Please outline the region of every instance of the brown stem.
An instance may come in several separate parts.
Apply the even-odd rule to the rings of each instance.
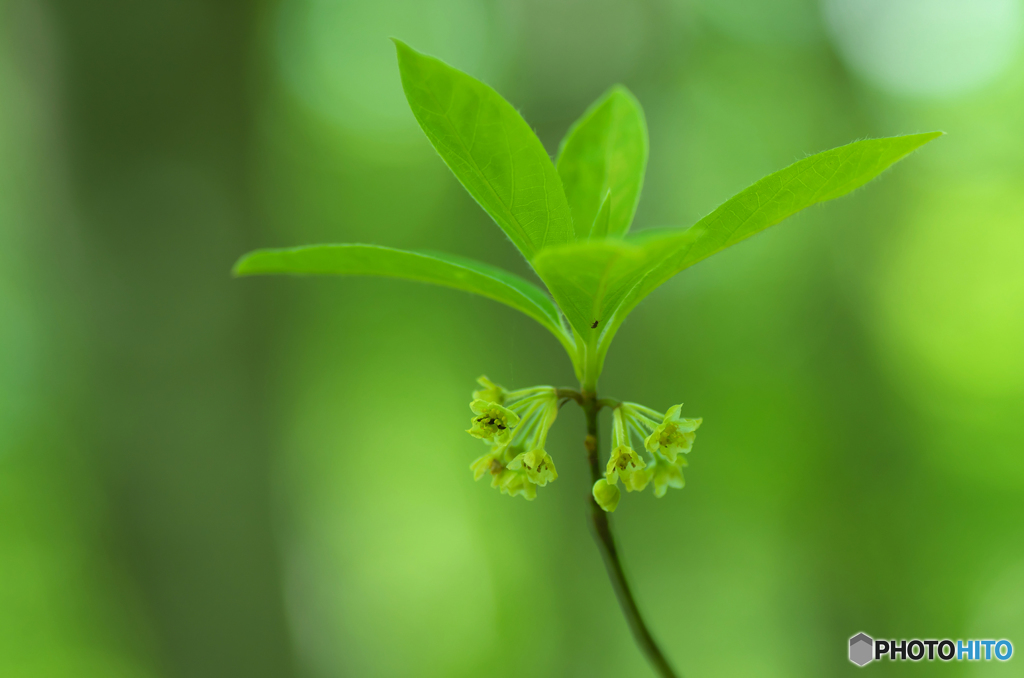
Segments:
[[[662,678],[679,678],[674,670],[652,636],[643,619],[632,594],[618,554],[608,515],[596,502],[590,494],[588,500],[594,537],[600,549],[618,601],[636,642],[653,667]],[[597,482],[602,476],[598,459],[599,443],[597,421],[602,404],[593,393],[583,392],[581,405],[586,415],[587,432],[585,444],[593,482]]]

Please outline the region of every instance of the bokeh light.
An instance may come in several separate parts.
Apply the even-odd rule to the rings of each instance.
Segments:
[[[853,69],[873,84],[894,93],[922,96],[951,97],[988,84],[1003,73],[1019,51],[1024,15],[1019,0],[824,0],[825,14],[840,53]]]

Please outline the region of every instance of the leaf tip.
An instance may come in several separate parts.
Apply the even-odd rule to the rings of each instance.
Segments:
[[[256,272],[253,262],[259,252],[249,252],[240,257],[231,269],[231,275],[236,278],[249,276]]]
[[[408,55],[415,54],[415,51],[406,43],[400,39],[394,36],[390,36],[389,39],[394,45],[396,49],[396,53],[400,63],[401,63],[404,57]]]
[[[589,110],[595,110],[605,106],[624,106],[638,111],[642,109],[638,99],[626,86],[620,83],[616,83],[607,89],[594,103]]]
[[[907,140],[912,142],[913,146],[908,151],[908,153],[918,150],[923,146],[940,137],[945,135],[945,131],[932,131],[928,132],[909,135],[905,137]]]
[[[920,142],[917,145],[918,148],[936,139],[947,134],[943,131],[936,130],[934,131],[910,135]]]
[[[418,59],[422,59],[427,56],[418,51],[399,38],[392,36],[389,38],[395,46],[400,69],[404,69],[407,65],[410,65]]]

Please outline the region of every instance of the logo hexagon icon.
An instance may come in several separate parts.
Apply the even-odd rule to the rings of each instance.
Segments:
[[[873,639],[862,632],[857,634],[849,640],[849,660],[857,665],[862,667],[873,660]]]

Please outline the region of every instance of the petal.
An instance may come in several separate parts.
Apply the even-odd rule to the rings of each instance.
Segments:
[[[696,431],[702,423],[702,418],[691,419],[681,418],[676,422],[681,431],[690,432]]]
[[[644,441],[645,447],[648,451],[653,452],[657,451],[659,447],[659,440],[663,426],[663,424],[654,430]]]

